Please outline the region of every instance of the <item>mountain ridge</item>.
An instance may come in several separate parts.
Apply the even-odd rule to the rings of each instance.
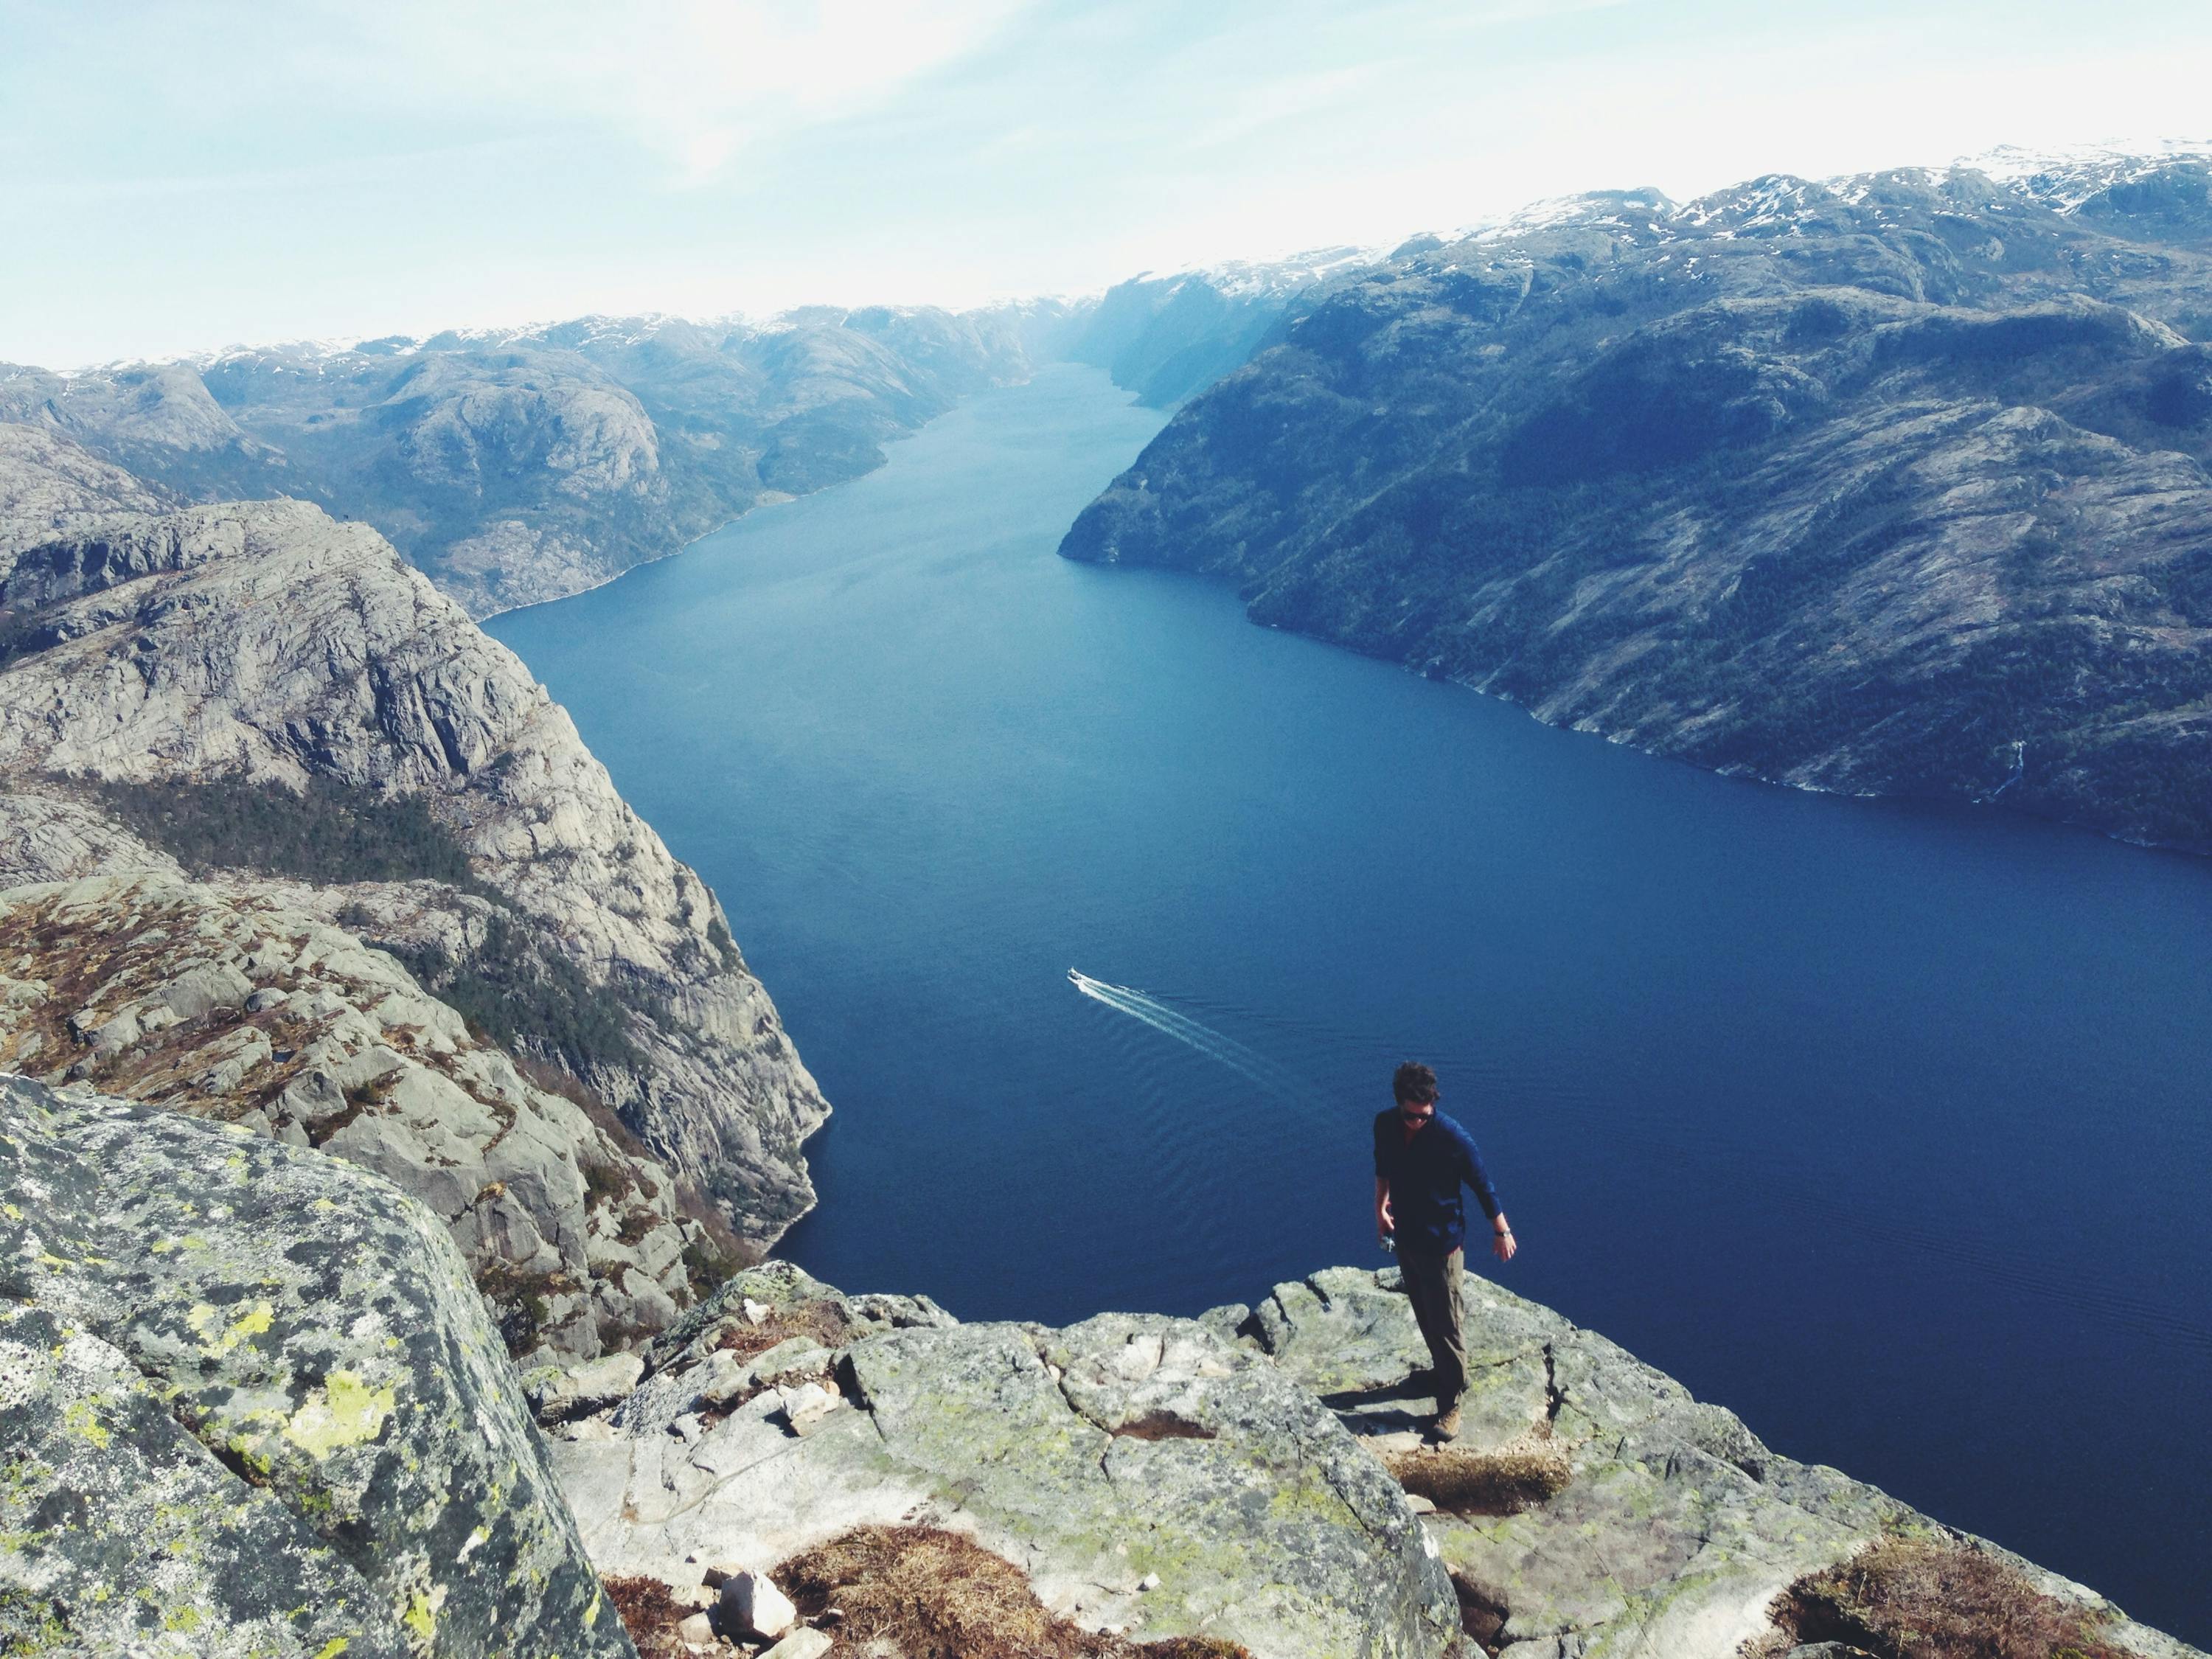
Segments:
[[[2015,185],[1958,170],[1901,170],[1825,185],[1772,175],[1679,206],[1647,191],[1594,192],[1498,234],[1403,248],[1382,268],[1328,289],[1243,367],[1194,399],[1070,530],[1064,555],[1213,573],[1239,582],[1255,620],[1304,631],[1522,703],[1540,717],[1720,769],[1838,792],[1988,799],[2148,842],[2212,849],[2212,660],[2199,586],[2212,546],[2212,164],[2192,156],[2117,179],[2039,171]]]
[[[225,350],[58,372],[0,365],[0,419],[59,433],[181,501],[290,496],[313,500],[336,516],[371,521],[477,617],[577,592],[669,552],[755,507],[858,476],[882,461],[881,444],[914,429],[974,390],[1021,379],[1066,325],[1066,307],[1038,301],[957,314],[933,307],[804,307],[762,322],[594,316],[546,325]]]

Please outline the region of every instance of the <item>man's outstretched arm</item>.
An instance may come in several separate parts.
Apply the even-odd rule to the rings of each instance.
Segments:
[[[1511,1261],[1518,1247],[1479,1151],[1471,1139],[1462,1137],[1462,1144],[1465,1164],[1462,1173],[1463,1181],[1474,1193],[1486,1216],[1490,1219],[1492,1233],[1492,1252],[1501,1263]]]
[[[1378,1176],[1376,1180],[1376,1213],[1378,1240],[1387,1238],[1395,1231],[1395,1221],[1390,1203],[1389,1182],[1386,1177]]]

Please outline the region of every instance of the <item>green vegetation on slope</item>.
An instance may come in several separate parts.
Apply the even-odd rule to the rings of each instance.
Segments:
[[[440,880],[477,892],[485,890],[472,878],[465,850],[451,830],[436,819],[425,797],[383,793],[317,778],[297,793],[277,784],[234,777],[198,781],[107,782],[94,786],[102,803],[139,837],[167,851],[196,875],[222,869],[250,869],[327,882]]]

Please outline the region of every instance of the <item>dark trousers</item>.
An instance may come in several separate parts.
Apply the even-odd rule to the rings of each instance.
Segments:
[[[1432,1357],[1438,1413],[1448,1413],[1458,1404],[1467,1388],[1466,1350],[1463,1330],[1462,1250],[1456,1249],[1439,1255],[1401,1244],[1398,1254],[1402,1279],[1422,1334]]]

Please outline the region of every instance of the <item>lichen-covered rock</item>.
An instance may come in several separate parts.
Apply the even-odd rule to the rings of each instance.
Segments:
[[[540,1421],[556,1422],[605,1410],[630,1396],[642,1375],[644,1359],[634,1353],[616,1353],[570,1367],[544,1367],[525,1376],[526,1395]]]
[[[392,959],[316,915],[283,903],[283,888],[264,881],[218,885],[149,874],[100,876],[0,891],[0,1067],[231,1122],[298,1146],[313,1146],[384,1175],[428,1205],[459,1243],[516,1352],[584,1356],[664,1328],[696,1295],[686,1253],[698,1224],[682,1217],[670,1173],[572,1101],[536,1085]]]
[[[1492,1641],[1516,1659],[1735,1658],[1748,1643],[1771,1637],[1775,1598],[1802,1577],[1828,1568],[1882,1536],[1942,1534],[1938,1523],[1834,1469],[1798,1463],[1771,1452],[1730,1412],[1695,1400],[1676,1382],[1559,1315],[1470,1274],[1466,1303],[1470,1382],[1458,1446],[1480,1454],[1542,1449],[1565,1457],[1570,1478],[1559,1493],[1511,1515],[1427,1515],[1423,1522],[1473,1607],[1488,1609]],[[1408,1448],[1430,1404],[1415,1376],[1428,1358],[1396,1273],[1334,1268],[1279,1286],[1241,1322],[1245,1344],[1268,1355],[1277,1370],[1316,1391],[1352,1431],[1378,1449]],[[2124,1619],[2090,1590],[2029,1568],[2044,1589],[2111,1620],[2100,1635],[2129,1652],[2182,1659],[2191,1649]]]
[[[1258,1358],[1192,1321],[1109,1314],[1062,1330],[1006,1324],[957,1325],[930,1304],[845,1296],[777,1264],[743,1275],[654,1347],[659,1370],[592,1433],[553,1442],[554,1460],[594,1559],[605,1571],[695,1579],[708,1559],[773,1564],[854,1525],[920,1521],[963,1532],[1024,1568],[1045,1605],[1091,1629],[1118,1626],[1139,1639],[1201,1632],[1277,1656],[1442,1655],[1458,1638],[1458,1613],[1447,1577],[1400,1490],[1311,1395]],[[827,1336],[816,1380],[763,1389],[688,1437],[682,1420],[726,1340],[748,1346],[804,1326]]]
[[[0,1641],[9,1653],[401,1659],[493,1655],[586,1659],[633,1652],[579,1544],[509,1368],[453,1242],[429,1212],[380,1179],[321,1155],[182,1115],[0,1077]]]

